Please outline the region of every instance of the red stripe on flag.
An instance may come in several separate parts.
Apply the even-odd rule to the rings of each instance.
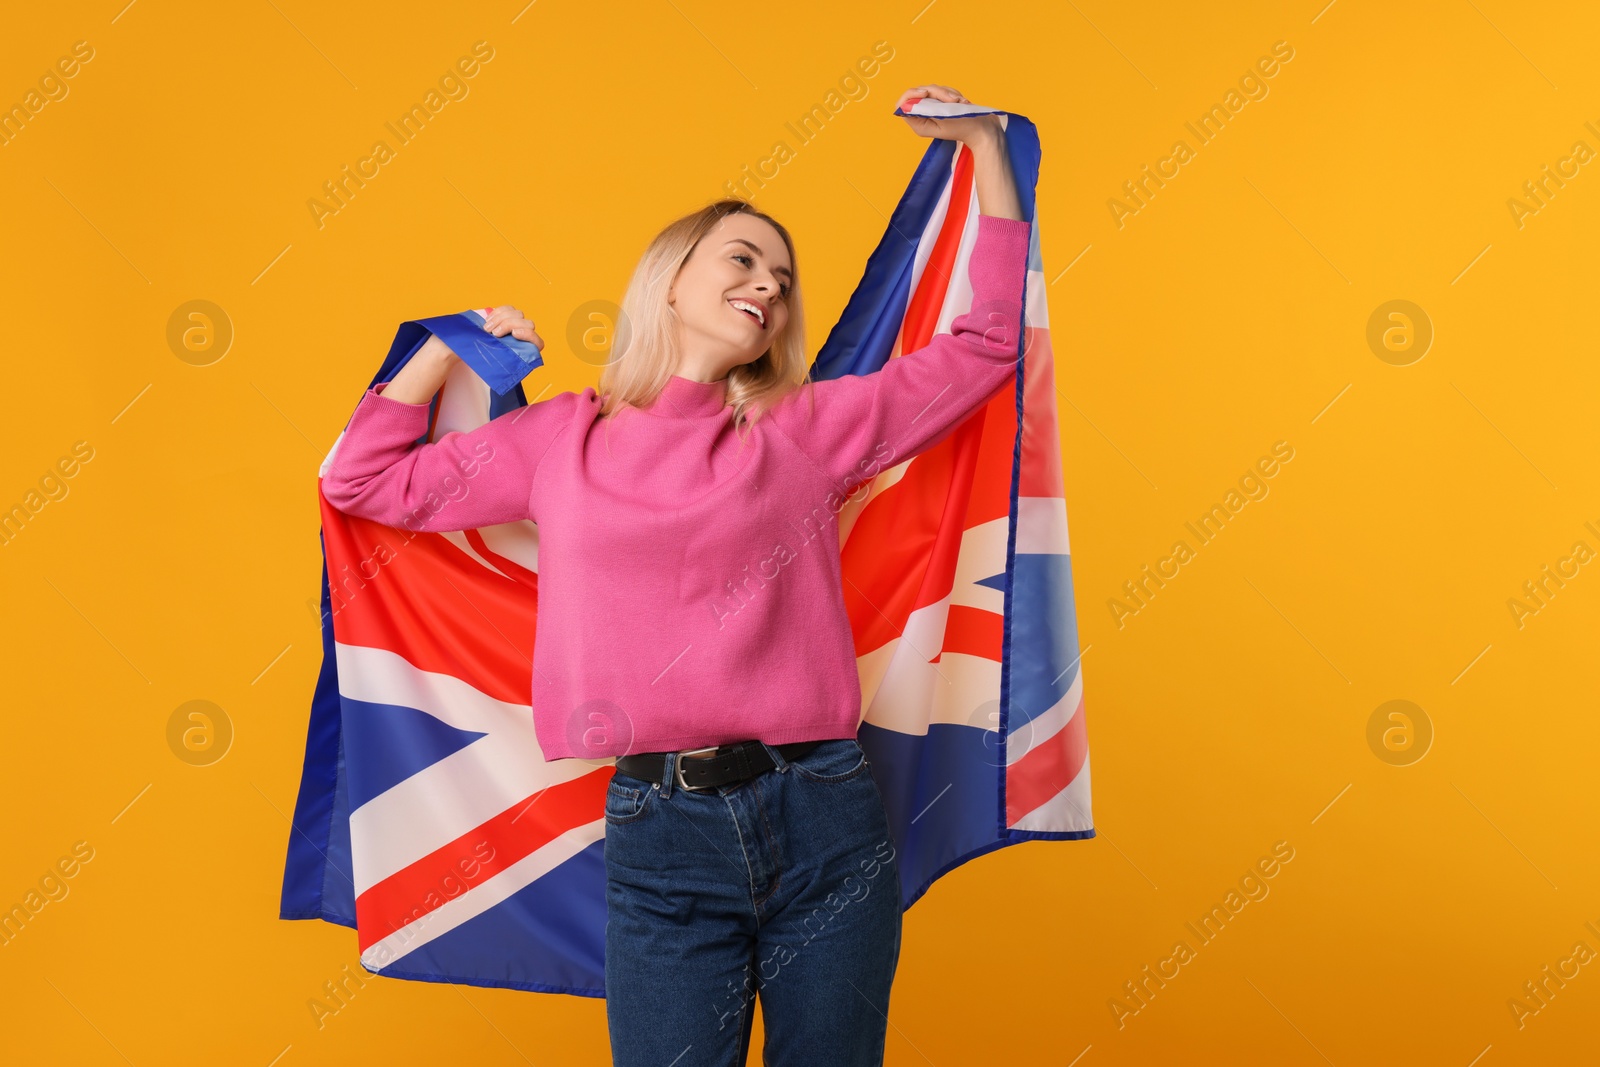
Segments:
[[[1025,421],[1021,449],[1021,467],[1018,493],[1024,497],[1063,497],[1062,453],[1057,412],[1053,349],[1048,328],[1029,328],[1026,332],[1024,399]]]
[[[1010,517],[1011,509],[1012,458],[1017,436],[1016,379],[1014,373],[980,411],[984,429],[979,448],[976,471],[969,504],[966,525],[970,528],[998,519]]]
[[[858,656],[869,654],[900,636],[911,614],[950,596],[964,531],[974,525],[1010,514],[1011,453],[1016,430],[1014,379],[943,441],[912,461],[895,483],[864,506],[851,527],[841,555],[845,600]],[[962,232],[968,226],[973,174],[970,149],[957,145],[946,210],[901,323],[897,359],[912,356],[932,340],[958,261]]]
[[[1080,694],[1080,701],[1071,719],[1057,734],[1038,744],[1019,760],[1006,769],[1006,825],[1011,826],[1028,814],[1049,801],[1067,787],[1077,776],[1087,755],[1087,743],[1084,702]]]
[[[913,353],[927,344],[934,334],[956,265],[956,259],[971,200],[973,168],[971,151],[958,143],[950,185],[947,212],[932,246],[917,288],[910,298],[902,324],[900,352]]]
[[[976,446],[983,431],[981,411],[948,438],[913,461],[897,483],[864,506],[841,549],[844,598],[858,655],[866,654],[899,636],[912,612],[945,599],[952,591],[976,460]]]
[[[497,875],[573,827],[593,821],[603,812],[605,792],[614,771],[609,766],[542,790],[365,890],[356,900],[359,947],[362,951]]]
[[[1000,662],[1002,657],[1004,629],[1004,617],[996,612],[964,605],[952,605],[949,610],[941,653],[950,652],[966,654]]]
[[[508,562],[505,577],[466,556],[442,534],[414,533],[341,513],[321,496],[322,525],[335,639],[342,644],[381,649],[401,656],[418,669],[460,677],[464,665],[471,666],[471,675],[462,679],[495,699],[514,704],[529,704],[537,604],[537,581],[522,578],[533,574]],[[465,619],[460,626],[438,626],[438,619]]]
[[[909,463],[899,480],[869,501],[856,518],[841,551],[845,599],[858,656],[868,654],[900,636],[912,612],[945,600],[951,594],[965,530],[1010,515],[1011,458],[1016,426],[1013,379],[946,439]],[[991,562],[996,573],[1004,568],[1002,555]]]

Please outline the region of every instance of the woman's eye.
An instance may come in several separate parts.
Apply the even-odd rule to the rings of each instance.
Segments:
[[[735,254],[732,258],[744,262],[753,267],[753,258],[746,254]],[[780,295],[787,298],[791,291],[791,286],[780,283]]]

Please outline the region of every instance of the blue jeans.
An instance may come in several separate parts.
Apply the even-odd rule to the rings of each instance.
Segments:
[[[615,774],[607,790],[605,847],[606,879],[605,1003],[615,1067],[725,1067],[745,1064],[753,1018],[753,996],[760,995],[766,1041],[763,1058],[767,1067],[882,1065],[891,988],[899,956],[902,914],[898,870],[884,806],[864,751],[855,739],[829,739],[791,762],[768,745],[777,767],[744,783],[698,792],[678,788],[669,767],[660,782]]]

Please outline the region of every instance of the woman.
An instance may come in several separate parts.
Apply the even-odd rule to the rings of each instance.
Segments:
[[[882,798],[856,735],[862,707],[858,672],[841,586],[838,512],[856,486],[936,445],[1017,373],[1031,223],[1024,221],[997,115],[907,121],[918,135],[958,140],[971,149],[980,218],[968,269],[974,304],[944,335],[870,374],[808,383],[798,262],[787,230],[743,201],[720,200],[669,225],[654,239],[635,270],[622,305],[624,329],[597,389],[561,394],[426,444],[429,406],[457,357],[432,337],[393,378],[364,395],[321,482],[324,495],[339,510],[417,531],[465,530],[531,518],[539,526],[539,593],[531,704],[543,757],[616,760],[606,799],[606,1003],[614,1062],[625,1067],[744,1063],[758,993],[767,1030],[766,1064],[881,1064],[901,930],[901,888]],[[530,320],[510,306],[487,315],[484,329],[543,345]],[[968,102],[955,89],[930,84],[899,98]]]

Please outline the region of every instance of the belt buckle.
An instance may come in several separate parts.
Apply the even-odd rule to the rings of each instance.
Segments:
[[[682,761],[683,756],[706,752],[715,752],[722,746],[718,745],[713,745],[702,748],[680,751],[674,757],[674,777],[679,787],[689,792],[705,792],[712,791],[716,787],[692,787],[683,778]]]

